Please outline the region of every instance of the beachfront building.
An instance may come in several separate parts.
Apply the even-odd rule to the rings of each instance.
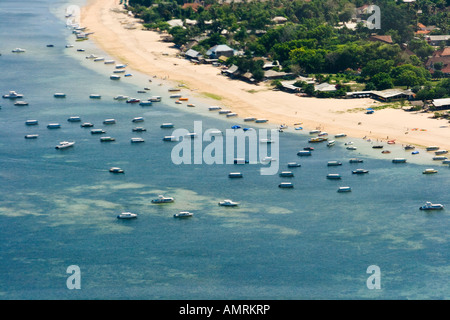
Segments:
[[[210,48],[206,53],[206,54],[209,58],[216,59],[217,59],[222,56],[229,57],[233,56],[235,52],[235,50],[231,48],[227,45],[223,44],[219,45],[216,45]]]
[[[446,110],[450,109],[450,98],[444,98],[440,99],[434,99],[431,104],[432,108],[435,110]]]
[[[199,62],[202,58],[202,57],[201,53],[195,50],[191,49],[190,49],[184,53],[185,58],[194,62]]]
[[[333,92],[337,91],[336,86],[336,85],[331,84],[324,82],[325,83],[318,84],[314,86],[314,91],[323,92]]]
[[[371,96],[372,98],[380,101],[387,102],[395,101],[404,99],[405,100],[411,100],[414,96],[413,92],[409,89],[408,90],[396,89],[386,89],[388,90],[376,91],[372,91]]]

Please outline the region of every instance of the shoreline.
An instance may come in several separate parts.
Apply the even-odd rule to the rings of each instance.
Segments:
[[[381,103],[368,98],[358,99],[323,99],[297,96],[289,93],[271,90],[263,83],[256,85],[222,76],[219,69],[210,65],[195,65],[186,59],[178,57],[179,50],[171,47],[172,43],[161,42],[159,32],[142,30],[142,26],[137,19],[115,9],[124,10],[117,0],[88,0],[81,12],[81,25],[88,28],[93,33],[89,38],[102,50],[131,68],[146,75],[175,83],[183,83],[193,97],[214,105],[220,105],[237,113],[239,118],[252,117],[268,119],[268,123],[278,125],[285,124],[292,128],[298,122],[305,130],[320,129],[331,134],[346,133],[348,137],[359,138],[365,137],[374,141],[395,140],[397,144],[410,144],[420,148],[436,144],[442,149],[450,150],[450,125],[447,120],[430,119],[431,114],[411,113],[398,109],[387,108],[368,115],[362,111],[354,112],[355,108],[363,110],[369,107],[376,106]]]

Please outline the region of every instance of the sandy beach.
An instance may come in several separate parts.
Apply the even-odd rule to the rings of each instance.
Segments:
[[[406,112],[402,110],[389,108],[377,111],[372,115],[365,114],[364,109],[381,104],[371,99],[323,99],[300,97],[289,93],[271,90],[266,83],[255,85],[220,75],[220,69],[209,65],[196,65],[178,56],[179,50],[171,48],[172,44],[161,41],[161,33],[143,30],[137,19],[129,16],[123,12],[118,0],[88,0],[87,6],[82,9],[81,24],[93,33],[90,37],[99,47],[116,59],[128,64],[131,68],[153,77],[163,78],[186,85],[191,91],[192,96],[202,100],[212,95],[221,99],[211,99],[210,105],[220,105],[235,112],[241,117],[252,117],[268,119],[270,124],[285,124],[291,127],[300,122],[304,130],[320,129],[330,134],[345,133],[350,137],[360,138],[365,137],[375,140],[395,139],[397,144],[412,144],[419,146],[437,145],[442,149],[450,150],[450,126],[447,120],[431,119],[429,114]]]

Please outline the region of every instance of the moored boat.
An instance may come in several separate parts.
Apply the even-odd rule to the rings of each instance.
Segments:
[[[103,122],[103,124],[107,125],[111,124],[115,124],[116,122],[116,120],[114,119],[105,119]]]
[[[353,174],[362,174],[369,173],[369,171],[364,169],[355,169],[357,170],[353,170],[352,173]]]
[[[174,218],[188,218],[193,216],[193,213],[186,211],[181,211],[181,212],[174,214]]]
[[[142,143],[146,141],[142,138],[134,137],[135,138],[131,138],[131,143]]]
[[[174,126],[174,124],[172,123],[164,123],[162,124],[161,124],[160,128],[173,128]]]
[[[108,136],[103,136],[105,137],[100,137],[100,141],[103,142],[112,142],[116,140],[115,138]]]
[[[294,187],[293,183],[289,182],[283,182],[279,184],[278,187],[281,188],[292,188]]]
[[[342,162],[338,161],[328,161],[327,166],[338,166],[342,165]]]
[[[159,195],[158,198],[151,200],[152,203],[170,203],[174,202],[174,198],[172,197],[166,197],[162,195]]]
[[[341,179],[341,175],[336,173],[331,173],[327,175],[326,178],[329,179]]]
[[[229,178],[241,178],[243,177],[242,173],[238,172],[231,172],[233,173],[229,173]]]
[[[232,206],[230,207],[238,206],[239,203],[237,202],[235,202],[229,199],[225,199],[227,200],[220,201],[218,204],[221,206]]]
[[[143,122],[144,120],[144,118],[142,117],[136,117],[134,118],[133,118],[132,122],[134,123],[139,122]]]
[[[118,167],[111,167],[109,170],[109,172],[114,173],[124,173],[124,170],[122,168]]]
[[[337,191],[338,192],[340,193],[351,192],[352,189],[350,188],[352,187],[346,186],[342,187],[339,187]]]
[[[353,158],[349,160],[349,163],[363,163],[363,160],[361,159],[355,158]]]
[[[101,134],[106,132],[105,130],[101,129],[92,129],[91,132],[91,134]]]
[[[54,97],[57,98],[65,98],[66,96],[66,94],[64,93],[54,93]]]
[[[300,156],[311,156],[312,154],[310,150],[301,150],[297,152],[297,155]]]
[[[404,158],[395,158],[391,161],[394,163],[405,163],[406,161],[406,159]]]
[[[47,128],[50,129],[56,129],[61,128],[61,125],[58,123],[51,123],[47,125]]]
[[[29,126],[34,125],[38,125],[38,120],[26,120],[25,124]]]
[[[128,212],[124,212],[120,214],[116,217],[119,219],[133,219],[137,218],[137,214]]]
[[[22,94],[20,94],[15,91],[9,91],[9,93],[2,96],[3,98],[8,99],[12,99],[23,98],[24,95]]]
[[[301,164],[295,162],[291,162],[287,164],[287,167],[291,168],[294,167],[301,167]]]
[[[73,147],[75,143],[75,142],[71,141],[73,142],[65,141],[60,142],[55,148],[58,149],[65,149],[71,147]]]
[[[440,161],[447,160],[447,157],[443,156],[436,156],[432,158],[434,161]]]
[[[433,174],[438,172],[437,170],[432,168],[427,168],[429,169],[426,169],[421,173],[426,174]]]
[[[426,151],[435,151],[440,149],[440,147],[436,146],[428,146],[427,148],[426,146]]]
[[[70,122],[81,122],[81,118],[78,116],[72,116],[68,118],[67,121]]]
[[[25,135],[25,139],[37,139],[39,135],[37,134],[27,134],[29,135]]]
[[[142,132],[147,131],[145,128],[141,127],[136,127],[132,129],[132,132]]]
[[[441,204],[434,204],[430,202],[425,202],[427,203],[419,208],[421,210],[440,210],[444,209],[444,206]]]

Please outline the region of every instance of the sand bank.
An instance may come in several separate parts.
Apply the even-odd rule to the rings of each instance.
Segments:
[[[289,93],[271,90],[265,83],[255,85],[221,76],[219,68],[208,65],[195,65],[188,61],[177,56],[180,52],[169,43],[161,41],[161,35],[157,32],[143,30],[137,19],[127,15],[119,4],[119,0],[88,0],[87,6],[82,9],[81,24],[93,32],[91,39],[101,48],[116,59],[128,64],[133,69],[148,75],[184,83],[192,91],[192,95],[200,99],[213,95],[217,100],[211,99],[211,105],[220,105],[235,112],[241,117],[254,117],[268,119],[271,124],[285,124],[291,127],[298,123],[306,130],[318,128],[331,134],[344,133],[351,137],[361,138],[366,137],[375,140],[395,139],[397,143],[425,146],[434,145],[450,150],[450,126],[446,120],[429,119],[430,114],[413,113],[391,108],[380,110],[370,115],[365,114],[364,109],[380,104],[371,99],[323,99],[300,97]]]

